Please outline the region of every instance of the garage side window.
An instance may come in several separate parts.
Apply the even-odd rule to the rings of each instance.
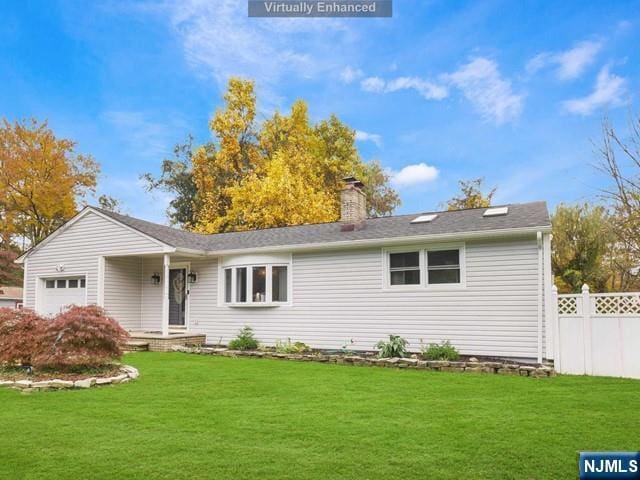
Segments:
[[[51,289],[55,288],[55,280],[46,280],[46,287],[47,289]]]

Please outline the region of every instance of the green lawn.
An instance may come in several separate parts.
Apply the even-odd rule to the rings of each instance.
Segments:
[[[577,453],[581,450],[640,450],[640,381],[603,378],[563,377],[543,379],[373,368],[246,358],[233,359],[172,353],[141,353],[125,356],[125,362],[140,368],[141,378],[130,384],[79,391],[60,391],[25,394],[0,388],[0,478],[141,478],[360,479],[565,478],[576,478]]]

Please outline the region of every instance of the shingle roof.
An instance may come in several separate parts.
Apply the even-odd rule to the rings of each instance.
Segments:
[[[173,247],[210,251],[218,251],[283,246],[299,246],[307,244],[329,243],[356,240],[397,239],[403,237],[408,237],[504,230],[540,227],[545,228],[551,227],[546,202],[534,202],[523,204],[509,204],[508,215],[483,218],[485,208],[438,212],[425,212],[416,214],[374,218],[363,221],[363,227],[349,231],[344,231],[344,224],[340,222],[305,225],[206,235],[184,231],[96,208],[100,212]],[[437,218],[431,222],[414,224],[410,223],[415,217],[429,213],[438,213]]]

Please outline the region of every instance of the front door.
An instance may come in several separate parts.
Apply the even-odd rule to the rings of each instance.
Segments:
[[[186,286],[187,280],[187,268],[172,268],[169,272],[169,326],[186,326],[186,302],[187,290]]]

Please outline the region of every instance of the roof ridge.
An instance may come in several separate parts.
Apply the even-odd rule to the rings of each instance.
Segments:
[[[341,224],[342,221],[309,223],[294,225],[288,225],[276,227],[272,227],[256,228],[248,230],[239,230],[226,232],[208,233],[195,232],[158,223],[121,213],[115,212],[91,205],[87,206],[113,218],[121,217],[125,217],[138,222],[143,222],[156,227],[160,227],[184,234],[195,235],[204,238],[211,238],[217,236],[247,233],[254,232],[270,231],[280,229],[289,229],[313,226],[337,224]],[[476,207],[452,210],[441,210],[427,211],[405,214],[374,217],[367,218],[366,222],[386,219],[403,218],[413,217],[417,215],[432,214],[453,214],[457,212],[462,212],[474,210],[484,210],[488,208],[510,207],[515,206],[539,204],[547,204],[542,200],[522,203],[509,203],[496,205],[492,205],[488,207]]]

